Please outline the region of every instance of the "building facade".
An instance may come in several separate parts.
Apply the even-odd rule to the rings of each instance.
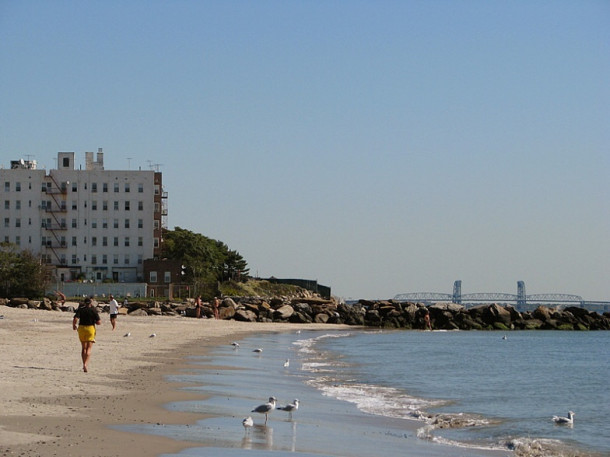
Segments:
[[[20,250],[28,250],[39,256],[43,263],[50,266],[58,282],[81,280],[95,281],[136,282],[144,280],[143,263],[145,259],[158,257],[161,251],[162,231],[167,213],[166,205],[167,193],[163,190],[162,173],[154,170],[104,170],[103,151],[99,148],[95,160],[92,152],[85,152],[85,168],[76,167],[74,152],[59,152],[57,156],[57,169],[38,169],[35,160],[12,160],[10,169],[0,169],[0,203],[2,210],[0,221],[0,242],[14,243]]]

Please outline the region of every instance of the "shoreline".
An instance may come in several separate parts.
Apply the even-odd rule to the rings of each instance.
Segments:
[[[207,349],[224,344],[250,334],[288,331],[297,328],[297,324],[257,323],[176,317],[119,316],[116,331],[111,330],[108,314],[103,313],[92,355],[89,373],[83,373],[78,337],[71,327],[72,313],[13,308],[0,305],[0,346],[0,362],[4,373],[0,381],[0,455],[39,456],[49,455],[80,456],[85,448],[90,456],[146,456],[177,453],[193,444],[159,436],[129,433],[110,427],[129,423],[168,424],[195,423],[203,415],[167,410],[164,405],[171,402],[201,399],[201,395],[180,389],[182,385],[167,381],[166,376],[189,369],[188,356],[205,354]],[[298,324],[299,329],[347,330],[355,327],[329,324]]]

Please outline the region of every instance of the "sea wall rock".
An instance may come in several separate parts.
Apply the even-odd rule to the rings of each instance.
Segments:
[[[456,330],[610,330],[610,313],[601,314],[574,306],[565,308],[541,306],[530,312],[520,312],[510,305],[486,304],[471,307],[450,303],[440,303],[427,306],[421,303],[401,302],[394,300],[363,300],[350,304],[310,296],[306,297],[225,297],[219,305],[219,319],[257,322],[324,323],[383,328],[412,329],[425,329],[425,315],[429,315],[433,329]],[[194,300],[190,299],[183,302],[134,302],[121,309],[122,313],[139,316],[175,315],[196,318]],[[23,298],[0,299],[0,305],[15,307],[74,312],[78,303],[60,304],[46,298],[40,301]],[[203,303],[200,315],[207,318],[215,318],[211,303]],[[103,312],[108,312],[108,304],[100,302],[99,309]]]

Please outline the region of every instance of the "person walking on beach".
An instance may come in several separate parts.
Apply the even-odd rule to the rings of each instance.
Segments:
[[[197,319],[201,318],[201,314],[202,302],[200,294],[196,299],[195,301],[196,317]]]
[[[213,310],[215,319],[219,319],[219,306],[220,302],[218,298],[216,297],[214,297],[213,306]]]
[[[96,329],[95,325],[101,325],[101,321],[97,309],[93,307],[91,299],[86,298],[83,306],[78,308],[73,319],[73,330],[77,331],[82,348],[81,351],[81,356],[83,364],[83,371],[88,373],[88,365],[91,355],[93,343],[95,343]]]
[[[112,330],[115,330],[116,326],[116,322],[118,315],[119,304],[112,294],[108,296],[110,297],[109,305],[110,321],[112,325]]]

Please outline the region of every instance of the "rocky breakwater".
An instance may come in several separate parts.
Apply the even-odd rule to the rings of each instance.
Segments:
[[[427,315],[433,329],[456,330],[610,330],[610,313],[599,314],[579,307],[555,308],[540,306],[533,311],[520,312],[510,305],[488,304],[470,307],[449,303],[426,306],[420,303],[400,302],[394,300],[380,301],[361,300],[353,304],[338,303],[335,299],[324,299],[312,294],[302,294],[298,296],[282,297],[225,297],[219,305],[219,319],[232,319],[240,321],[256,322],[325,323],[384,328],[409,329],[425,329]],[[123,314],[150,316],[158,315],[196,317],[196,310],[193,300],[182,302],[161,302],[157,301],[132,303],[120,310]],[[58,311],[73,312],[78,303],[60,304],[47,298],[37,301],[24,298],[0,299],[0,305],[25,308],[32,308]],[[206,318],[214,318],[214,312],[211,303],[203,303],[200,315]],[[98,306],[101,311],[108,312],[108,304],[99,302]]]

